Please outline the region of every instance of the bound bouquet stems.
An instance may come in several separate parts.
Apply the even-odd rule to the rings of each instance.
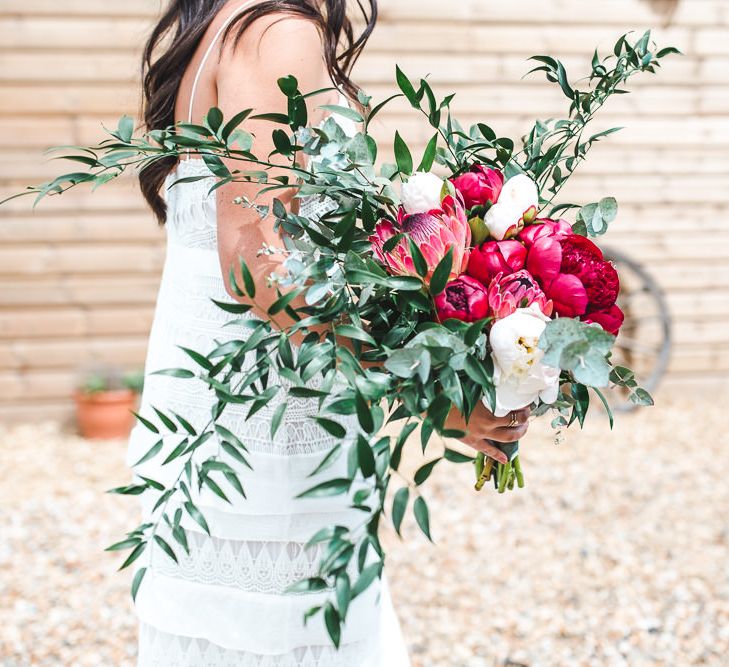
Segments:
[[[490,442],[507,456],[508,462],[504,465],[480,451],[475,460],[476,477],[475,490],[480,491],[488,480],[492,480],[495,487],[499,493],[504,493],[507,489],[512,490],[516,484],[519,488],[524,488],[524,479],[518,454],[519,441],[510,443]]]

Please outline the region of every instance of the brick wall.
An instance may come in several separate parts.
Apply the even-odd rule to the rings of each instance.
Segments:
[[[722,0],[645,1],[641,0],[524,0],[516,3],[475,1],[382,0],[382,19],[356,76],[370,93],[380,98],[391,90],[395,61],[414,77],[428,74],[439,93],[458,92],[455,109],[464,121],[486,120],[504,135],[520,136],[534,118],[564,113],[564,97],[538,77],[519,80],[529,67],[524,58],[537,52],[560,56],[576,77],[587,69],[592,48],[609,46],[625,30],[655,27],[658,41],[679,46],[687,56],[669,60],[659,77],[646,76],[635,84],[636,94],[615,99],[602,117],[604,125],[628,126],[599,147],[564,195],[580,202],[611,193],[621,201],[621,214],[608,239],[642,261],[664,286],[677,323],[671,378],[675,382],[709,378],[721,380],[729,375],[729,130],[729,2]],[[50,201],[31,213],[28,200],[17,200],[0,210],[0,419],[68,415],[69,395],[82,369],[100,362],[134,368],[142,364],[163,256],[163,237],[129,180],[92,196],[78,191]],[[135,113],[138,103],[138,54],[158,7],[149,0],[126,0],[122,3],[93,0],[1,0],[0,5],[0,195],[55,174],[60,168],[41,154],[49,145],[86,143],[98,140],[100,123],[113,124],[121,113]],[[375,130],[385,140],[404,123],[408,109],[395,105]],[[428,138],[428,127],[408,124],[403,134],[420,145]]]

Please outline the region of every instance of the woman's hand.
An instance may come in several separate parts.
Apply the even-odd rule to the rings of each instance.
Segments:
[[[528,430],[528,418],[530,414],[530,408],[525,408],[513,411],[504,417],[496,417],[479,401],[467,424],[462,415],[456,409],[451,410],[445,424],[446,428],[467,432],[460,440],[469,446],[504,464],[508,462],[506,455],[489,441],[504,442],[514,442],[522,438]],[[512,415],[516,421],[516,426],[508,426],[512,421]]]

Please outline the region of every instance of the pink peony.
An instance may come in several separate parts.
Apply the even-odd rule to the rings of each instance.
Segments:
[[[566,220],[555,220],[544,218],[542,219],[537,219],[533,224],[529,225],[519,233],[518,238],[528,249],[538,240],[546,236],[559,236],[561,237],[573,234],[571,226]]]
[[[391,251],[385,252],[383,247],[387,240],[401,232],[407,234],[419,248],[427,264],[428,269],[426,280],[430,279],[435,268],[447,253],[453,247],[453,260],[450,279],[453,279],[465,271],[468,260],[468,251],[471,241],[471,231],[461,202],[449,195],[443,199],[442,209],[433,209],[425,213],[417,213],[409,215],[401,208],[398,214],[399,229],[390,220],[384,219],[377,224],[375,232],[369,239],[376,257],[393,273],[400,275],[406,274],[417,275],[407,239],[401,239]]]
[[[526,308],[535,303],[544,315],[548,316],[552,315],[553,303],[546,296],[529,272],[525,270],[521,270],[508,275],[500,274],[494,278],[488,289],[488,299],[492,317],[501,319],[510,315],[520,308]]]
[[[436,311],[441,322],[447,319],[456,319],[466,322],[473,322],[487,317],[489,309],[487,289],[478,281],[466,275],[462,275],[447,284],[444,290],[435,299]]]
[[[489,241],[471,251],[466,272],[487,286],[491,283],[494,277],[500,274],[508,275],[524,268],[527,254],[525,246],[517,240],[506,240],[504,241]]]
[[[499,171],[480,164],[474,164],[470,171],[450,180],[463,197],[467,210],[477,206],[484,206],[488,204],[493,204],[498,200],[504,181],[503,174]]]

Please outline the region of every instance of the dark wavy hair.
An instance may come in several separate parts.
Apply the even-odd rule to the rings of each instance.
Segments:
[[[175,105],[182,78],[204,34],[227,0],[172,0],[150,36],[143,53],[143,96],[142,117],[147,131],[169,127],[175,123]],[[351,71],[371,34],[377,18],[377,0],[355,0],[365,24],[363,31],[356,37],[347,10],[348,0],[263,0],[240,13],[226,30],[223,39],[228,39],[234,32],[236,44],[250,24],[262,17],[276,13],[287,13],[314,21],[322,34],[326,66],[333,83],[352,99],[356,98],[358,88],[350,78]],[[142,193],[160,224],[166,222],[166,204],[160,192],[166,177],[175,166],[177,160],[171,157],[155,161],[139,172],[139,179]]]

